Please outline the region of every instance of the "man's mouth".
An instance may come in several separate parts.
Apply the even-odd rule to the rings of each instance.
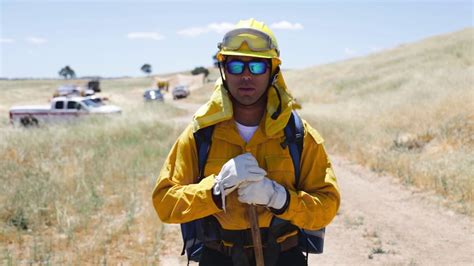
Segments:
[[[240,91],[249,92],[253,91],[256,89],[249,87],[240,87],[239,89]]]

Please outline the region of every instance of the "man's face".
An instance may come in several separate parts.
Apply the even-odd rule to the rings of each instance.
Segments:
[[[225,71],[225,75],[228,88],[233,98],[239,103],[247,106],[255,104],[259,99],[263,99],[262,95],[265,93],[269,82],[270,72],[270,65],[268,60],[260,58],[241,56],[228,56],[226,60]],[[268,67],[265,67],[265,71],[263,74],[255,75],[250,72],[248,63],[245,65],[244,70],[241,74],[230,74],[227,65],[227,63],[238,60],[246,63],[253,61],[265,62]]]

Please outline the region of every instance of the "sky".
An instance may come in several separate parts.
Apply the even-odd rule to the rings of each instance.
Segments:
[[[449,33],[473,26],[473,1],[411,1],[407,0],[393,1],[303,1],[255,0],[227,1],[161,1],[141,0],[59,1],[35,0],[26,1],[0,0],[0,78],[57,78],[60,69],[68,64],[79,76],[99,76],[104,77],[143,76],[140,67],[147,62],[152,66],[153,74],[162,74],[191,70],[199,66],[212,66],[212,56],[217,50],[217,44],[231,27],[241,19],[255,18],[270,26],[277,38],[281,53],[282,69],[293,69],[325,64],[378,52],[432,36]]]

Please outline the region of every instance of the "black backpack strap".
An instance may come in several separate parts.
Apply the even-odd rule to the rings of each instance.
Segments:
[[[295,174],[295,187],[298,187],[301,171],[300,172],[301,158],[303,149],[304,133],[304,126],[302,121],[298,114],[293,109],[290,119],[285,128],[285,139],[283,147],[287,145],[293,162]],[[299,229],[299,247],[306,251],[306,257],[309,252],[318,254],[323,252],[325,228],[317,230],[309,230]],[[281,222],[281,219],[275,216],[271,224],[273,226]]]
[[[181,232],[184,244],[183,249],[181,255],[187,254],[188,262],[188,266],[190,260],[198,262],[202,251],[203,246],[203,242],[204,237],[202,236],[203,232],[199,231],[205,226],[203,224],[207,222],[206,218],[201,218],[185,223],[181,224]],[[213,125],[208,127],[202,128],[197,131],[193,134],[194,136],[197,151],[198,161],[198,167],[199,175],[196,182],[199,182],[204,176],[204,170],[210,148],[212,141],[212,135],[214,127]]]
[[[301,119],[294,109],[291,114],[290,118],[287,124],[284,129],[285,137],[285,143],[288,147],[292,160],[294,168],[295,176],[295,187],[298,187],[299,184],[300,174],[301,157],[303,148],[304,128],[303,123]]]
[[[295,188],[298,188],[301,171],[300,170],[302,150],[303,150],[304,132],[304,126],[302,121],[296,111],[292,110],[289,120],[286,125],[284,129],[285,140],[280,144],[283,149],[287,147],[289,148],[289,152],[292,159],[294,169],[295,177]],[[281,226],[280,224],[286,225],[291,223],[287,221],[274,216],[270,224],[270,228]]]
[[[208,155],[212,142],[212,136],[214,128],[214,125],[213,125],[200,129],[194,133],[194,136],[197,150],[198,160],[198,164],[199,174],[198,181],[202,179],[204,176],[204,170]]]

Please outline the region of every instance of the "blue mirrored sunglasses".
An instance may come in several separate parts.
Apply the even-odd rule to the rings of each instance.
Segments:
[[[269,66],[267,62],[263,61],[252,61],[246,62],[238,60],[234,60],[227,62],[226,65],[227,72],[234,75],[238,75],[243,73],[246,66],[248,68],[250,72],[254,75],[259,75],[264,74]]]

